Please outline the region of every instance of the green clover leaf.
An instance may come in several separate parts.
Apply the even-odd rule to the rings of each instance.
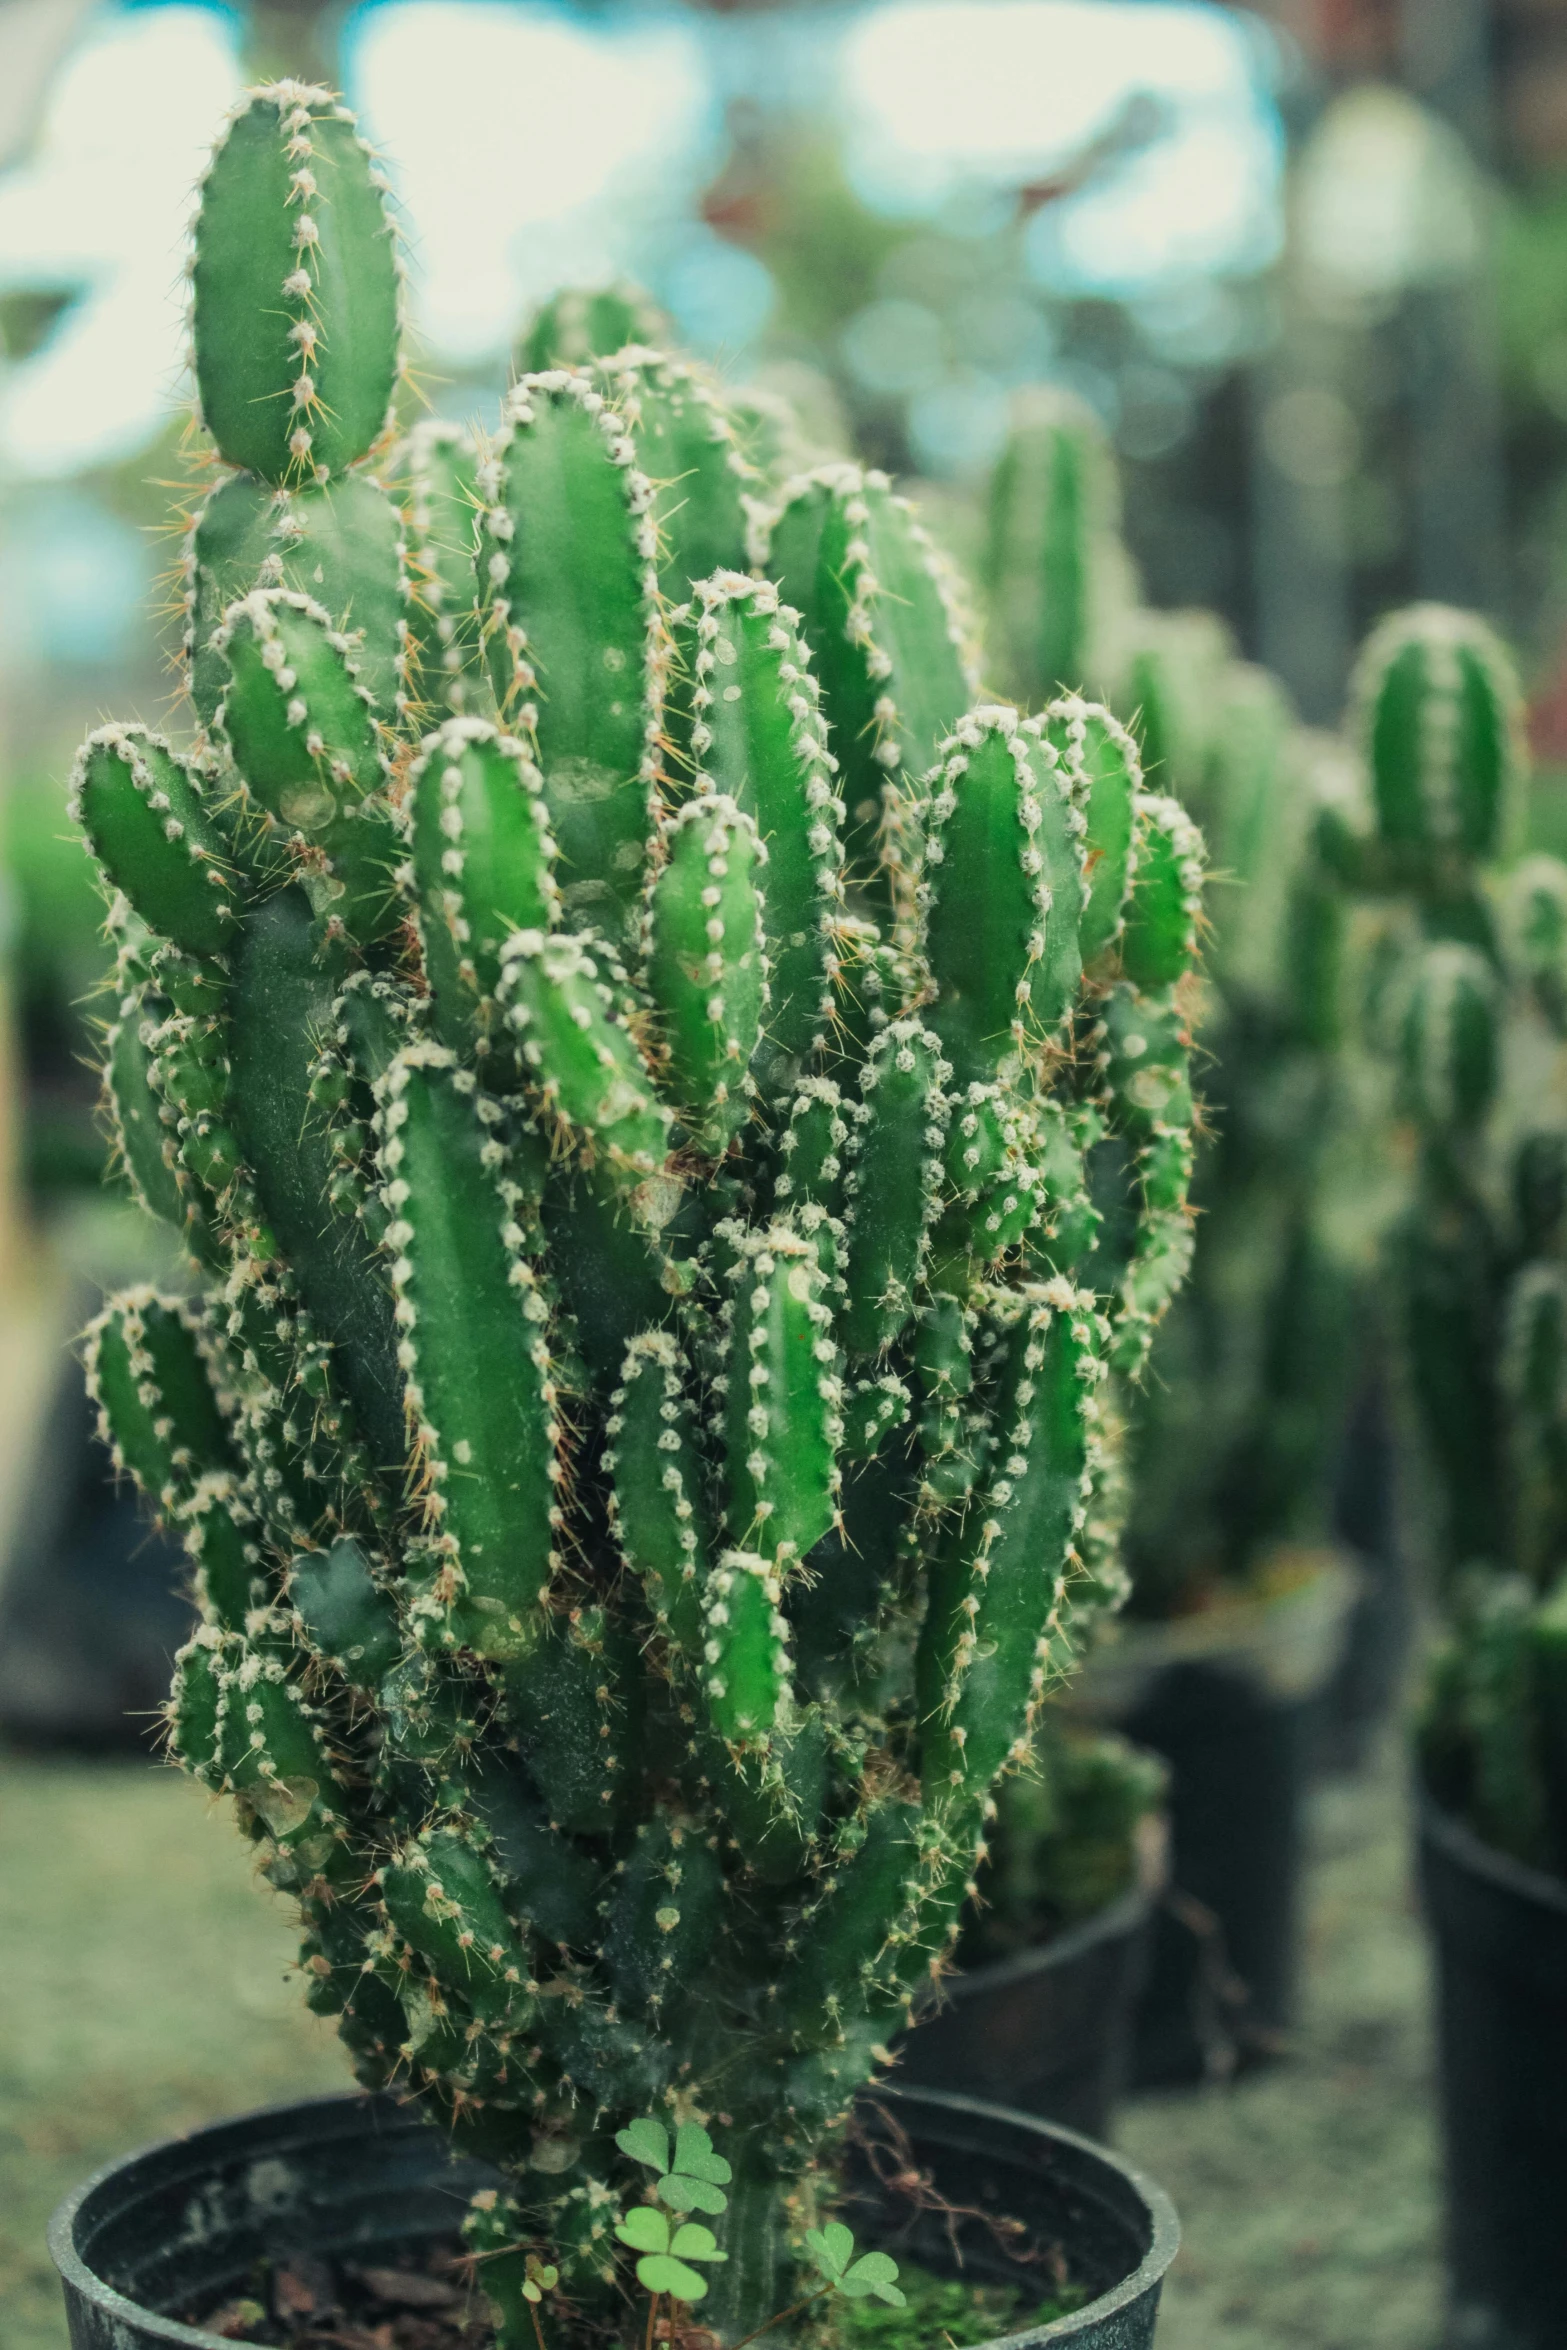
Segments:
[[[726,2262],[728,2255],[718,2247],[717,2242],[711,2231],[699,2223],[685,2223],[675,2231],[670,2248],[675,2255],[689,2260],[695,2259],[714,2264]]]
[[[529,2303],[537,2305],[542,2301],[543,2294],[553,2290],[559,2282],[558,2268],[541,2261],[538,2256],[530,2252],[527,2256],[525,2280],[521,2288],[523,2296]]]
[[[852,2231],[841,2222],[829,2222],[823,2229],[807,2231],[805,2238],[806,2248],[820,2274],[836,2287],[853,2254],[854,2242]]]
[[[897,2263],[888,2255],[877,2250],[862,2255],[837,2281],[836,2289],[854,2300],[872,2296],[894,2307],[904,2307],[907,2298],[894,2281],[898,2275]]]
[[[887,2254],[872,2250],[851,2261],[855,2246],[852,2231],[841,2222],[829,2222],[823,2229],[807,2231],[804,2245],[817,2269],[832,2290],[855,2300],[873,2296],[893,2306],[905,2306],[905,2296],[895,2283],[898,2272],[896,2262]]]
[[[652,2294],[667,2294],[682,2301],[695,2302],[706,2295],[707,2281],[686,2264],[693,2259],[716,2265],[727,2260],[727,2254],[720,2250],[710,2230],[698,2223],[686,2223],[677,2228],[669,2240],[666,2220],[649,2207],[642,2207],[643,2217],[653,2220],[665,2240],[636,2263],[637,2280]],[[624,2222],[616,2230],[626,2241],[633,2241]],[[628,2221],[637,2218],[636,2212],[627,2215]]]
[[[617,2223],[615,2232],[620,2241],[643,2253],[662,2254],[668,2251],[670,2240],[669,2223],[662,2212],[649,2205],[633,2206]]]
[[[677,2169],[674,2173],[657,2181],[656,2191],[661,2201],[677,2213],[695,2209],[714,2215],[721,2214],[727,2207],[727,2198],[721,2188],[700,2175],[692,2176]]]
[[[669,2149],[667,2132],[661,2124],[649,2116],[633,2122],[616,2134],[615,2143],[620,2150],[634,2160],[662,2174],[669,2170]]]
[[[706,2280],[680,2260],[666,2254],[645,2257],[636,2262],[637,2279],[650,2294],[665,2294],[683,2302],[695,2302],[704,2297],[708,2289]]]
[[[726,2159],[716,2153],[706,2130],[700,2124],[684,2123],[678,2127],[672,2168],[677,2172],[720,2186],[727,2186],[732,2180],[732,2168]]]

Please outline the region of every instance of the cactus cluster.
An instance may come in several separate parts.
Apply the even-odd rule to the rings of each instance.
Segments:
[[[992,480],[986,567],[992,634],[1010,688],[1022,695],[1086,683],[1104,694],[1135,734],[1148,782],[1169,793],[1200,822],[1214,864],[1202,985],[1203,1094],[1211,1133],[1192,1194],[1199,1210],[1191,1277],[1160,1339],[1155,1372],[1129,1421],[1126,1559],[1138,1611],[1157,1616],[1250,1576],[1271,1544],[1318,1537],[1357,1352],[1350,1340],[1359,1238],[1342,1230],[1343,1169],[1354,1138],[1339,1008],[1347,902],[1317,843],[1318,814],[1336,791],[1340,762],[1332,747],[1300,727],[1277,681],[1235,657],[1224,625],[1208,612],[1149,612],[1136,605],[1133,567],[1118,538],[1114,454],[1092,413],[1059,392],[1021,394]]]
[[[1202,842],[1179,807],[1142,789],[1134,742],[1106,711],[1068,696],[1032,716],[977,698],[961,591],[941,555],[883,476],[843,464],[779,485],[744,455],[719,390],[686,362],[637,345],[521,376],[488,438],[427,424],[396,442],[398,263],[374,164],[330,93],[286,83],[248,94],[201,190],[193,267],[195,375],[222,472],[191,528],[185,653],[195,739],[179,750],[134,725],[100,729],[79,758],[75,806],[108,890],[118,961],[105,1087],[131,1182],[182,1234],[201,1279],[193,1297],[121,1296],[91,1331],[89,1373],[115,1455],[186,1544],[201,1614],[169,1706],[176,1758],[234,1802],[270,1880],[299,1904],[309,2002],[338,2023],[364,2082],[403,2088],[507,2173],[469,2222],[508,2343],[528,2329],[528,2256],[584,2311],[619,2293],[617,2131],[639,2114],[722,2118],[736,2165],[713,2323],[743,2332],[778,2308],[833,2131],[951,1940],[998,1778],[1025,1760],[1043,1702],[1116,1584],[1110,1368],[1132,1377],[1187,1262],[1191,1116],[1186,989],[1200,908]]]
[[[1373,1039],[1396,1073],[1397,1107],[1413,1138],[1413,1193],[1391,1236],[1388,1260],[1403,1327],[1408,1384],[1422,1431],[1449,1631],[1429,1679],[1419,1736],[1429,1787],[1496,1847],[1567,1875],[1567,866],[1552,856],[1522,853],[1527,783],[1518,686],[1507,652],[1481,620],[1429,604],[1392,615],[1370,637],[1361,656],[1354,703],[1367,793],[1333,824],[1332,852],[1350,881],[1384,909],[1387,941],[1368,1010]]]

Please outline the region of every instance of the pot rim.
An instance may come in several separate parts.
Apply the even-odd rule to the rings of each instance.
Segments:
[[[1474,1830],[1436,1801],[1417,1774],[1418,1815],[1421,1836],[1442,1850],[1454,1864],[1486,1880],[1505,1893],[1567,1918],[1567,1879],[1524,1862],[1487,1843]]]
[[[1174,2205],[1160,2186],[1113,2151],[1067,2128],[989,2101],[893,2080],[877,2085],[875,2095],[965,2120],[998,2119],[1031,2137],[1050,2139],[1121,2179],[1142,2202],[1152,2222],[1149,2245],[1135,2271],[1079,2310],[1043,2326],[987,2338],[982,2350],[1015,2350],[1015,2346],[1065,2342],[1138,2300],[1162,2280],[1180,2247],[1181,2231]],[[104,2164],[62,2198],[47,2221],[48,2250],[62,2281],[111,2320],[134,2323],[144,2337],[185,2350],[233,2350],[226,2338],[148,2309],[126,2297],[89,2267],[75,2247],[75,2224],[84,2205],[106,2182],[137,2163],[218,2132],[238,2132],[308,2108],[350,2110],[379,2102],[372,2093],[351,2089],[313,2098],[284,2100],[143,2145]],[[409,2127],[429,2127],[410,2105],[398,2110]]]
[[[1012,2350],[1016,2344],[1058,2344],[1099,2325],[1161,2283],[1181,2246],[1181,2227],[1173,2202],[1157,2183],[1114,2150],[1071,2129],[1022,2110],[955,2092],[891,2082],[879,2085],[873,2093],[962,2118],[999,2119],[1033,2137],[1059,2143],[1100,2169],[1115,2174],[1142,2201],[1152,2223],[1148,2248],[1132,2273],[1070,2315],[1042,2325],[988,2338],[981,2350]]]

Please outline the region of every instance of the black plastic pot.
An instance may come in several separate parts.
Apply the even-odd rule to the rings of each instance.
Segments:
[[[954,1974],[942,1983],[939,2006],[899,2041],[899,2082],[979,2095],[1101,2140],[1109,2137],[1113,2105],[1127,2078],[1133,2010],[1146,1970],[1152,1901],[1140,1887],[1035,1950]]]
[[[220,2338],[169,2314],[220,2301],[266,2257],[325,2253],[369,2258],[455,2231],[469,2196],[495,2176],[478,2163],[454,2161],[432,2129],[390,2100],[345,2096],[268,2109],[151,2148],[106,2168],[61,2204],[50,2223],[50,2247],[64,2284],[73,2350],[224,2350]],[[1039,2268],[1023,2266],[986,2217],[1021,2219],[1039,2252],[1060,2248],[1073,2275],[1094,2289],[1088,2306],[1048,2326],[1008,2337],[1008,2345],[1067,2342],[1082,2350],[1144,2350],[1152,2342],[1162,2280],[1180,2241],[1175,2213],[1163,2193],[1106,2151],[1030,2117],[932,2091],[889,2089],[866,2099],[846,2197],[857,2231],[933,2268],[989,2281],[1016,2279],[1043,2293]],[[898,2183],[911,2154],[939,2197],[966,2210],[955,2218],[915,2203]]]
[[[1340,1552],[1278,1552],[1259,1564],[1259,1596],[1163,1623],[1128,1623],[1119,1639],[1091,1655],[1072,1695],[1075,1706],[1163,1757],[1169,1766],[1170,1887],[1154,1923],[1146,1980],[1137,2007],[1129,2085],[1133,2089],[1189,2084],[1247,2067],[1281,2051],[1294,2008],[1304,1796],[1322,1698],[1341,1657],[1345,1626],[1360,1584],[1354,1566]]]
[[[1425,1911],[1434,1942],[1439,2061],[1446,2169],[1446,2230],[1453,2340],[1469,2350],[1567,2350],[1567,1883],[1499,1854],[1426,1800],[1420,1816],[1420,1868]]]
[[[1125,1734],[1161,1755],[1170,1766],[1171,1888],[1154,1921],[1146,1975],[1135,2016],[1130,2085],[1136,2088],[1185,2084],[1261,2061],[1279,2050],[1295,2006],[1304,1797],[1313,1717],[1311,1699],[1282,1697],[1247,1673],[1218,1661],[1171,1665],[1124,1721]]]

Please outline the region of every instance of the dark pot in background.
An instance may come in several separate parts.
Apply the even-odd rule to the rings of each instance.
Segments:
[[[1467,2350],[1567,2350],[1567,1883],[1490,1849],[1461,1824],[1425,1799],[1420,1813],[1419,1852],[1424,1907],[1434,1946],[1438,2046],[1446,2180],[1446,2232],[1452,2340]]]
[[[1300,1554],[1311,1570],[1286,1589],[1161,1624],[1129,1623],[1120,1638],[1087,1660],[1076,1702],[1167,1761],[1170,1769],[1170,1889],[1155,1921],[1147,1975],[1137,2009],[1129,2087],[1189,2085],[1277,2055],[1294,2011],[1305,1789],[1324,1695],[1342,1655],[1346,1624],[1359,1588],[1357,1571],[1341,1553]]]
[[[1103,2141],[1110,2135],[1113,2107],[1127,2080],[1133,2011],[1146,1974],[1150,1927],[1163,1866],[1117,1900],[1034,1950],[952,1974],[940,1985],[939,2004],[897,2043],[900,2083],[982,2096]]]
[[[267,2109],[162,2144],[104,2169],[60,2206],[50,2224],[50,2247],[64,2284],[73,2350],[225,2350],[220,2338],[166,2313],[221,2300],[266,2256],[314,2252],[369,2258],[455,2231],[471,2193],[496,2177],[480,2163],[454,2160],[436,2132],[390,2099],[343,2096]],[[1105,2151],[1029,2117],[931,2091],[888,2088],[865,2099],[862,2137],[848,2168],[846,2205],[862,2237],[879,2235],[907,2257],[955,2274],[954,2239],[975,2281],[1040,2282],[986,2225],[987,2216],[1021,2218],[1035,2244],[1062,2247],[1073,2274],[1093,2287],[1094,2299],[1075,2314],[1007,2342],[1070,2343],[1080,2350],[1145,2350],[1153,2338],[1162,2280],[1179,2244],[1178,2223],[1164,2193]],[[919,2210],[883,2180],[905,2165],[910,2152],[941,2198],[966,2208],[966,2217]]]
[[[1398,1502],[1398,1452],[1385,1375],[1375,1366],[1350,1411],[1335,1487],[1332,1522],[1337,1539],[1354,1555],[1359,1569],[1359,1587],[1349,1613],[1340,1661],[1325,1688],[1313,1740],[1312,1767],[1330,1773],[1348,1773],[1363,1767],[1377,1738],[1397,1709],[1413,1646],[1415,1615],[1414,1591],[1402,1541]]]

